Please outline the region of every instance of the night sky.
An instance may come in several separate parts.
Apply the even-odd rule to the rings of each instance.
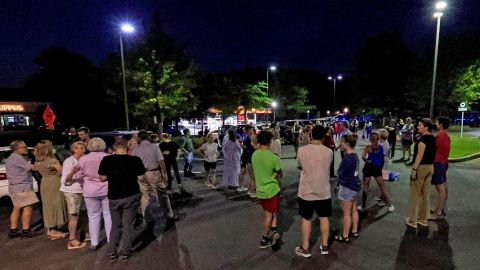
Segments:
[[[412,49],[433,47],[436,20],[432,17],[435,1],[428,0],[330,0],[326,1],[316,0],[188,0],[132,0],[128,1],[110,0],[52,0],[46,1],[24,0],[19,1],[3,1],[0,11],[1,32],[0,45],[0,86],[20,86],[24,78],[35,71],[34,58],[42,50],[52,46],[61,46],[84,55],[98,64],[109,52],[118,50],[118,24],[127,19],[136,24],[138,32],[126,41],[131,43],[142,37],[142,21],[149,21],[154,11],[160,12],[164,29],[182,42],[188,44],[190,53],[205,71],[226,71],[251,67],[265,67],[273,63],[281,67],[302,68],[331,72],[345,72],[350,67],[355,51],[368,37],[383,31],[399,30]],[[480,0],[458,0],[451,2],[442,19],[442,33],[469,31],[480,31]]]

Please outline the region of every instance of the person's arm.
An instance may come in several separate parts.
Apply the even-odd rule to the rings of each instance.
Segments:
[[[53,167],[53,169],[54,167],[57,172],[56,174],[59,176],[63,175],[62,174],[62,166],[58,160],[57,160],[52,164]]]
[[[364,150],[362,154],[362,161],[363,159],[365,163],[369,163],[372,162],[367,159],[367,156],[370,151],[371,146],[367,146]]]
[[[103,158],[100,163],[98,171],[99,177],[101,182],[104,182],[108,180],[107,177],[108,174],[109,176],[108,169],[108,160],[107,160],[104,158]]]
[[[424,155],[426,147],[425,143],[421,142],[419,142],[418,145],[418,149],[416,158],[414,163],[412,167],[411,178],[412,180],[416,180],[417,178],[417,171],[418,167],[419,167]]]
[[[99,174],[100,181],[103,182],[107,181],[108,180],[107,177],[108,176],[100,175]]]
[[[206,143],[204,143],[198,150],[200,154],[204,157],[205,157],[205,153]]]

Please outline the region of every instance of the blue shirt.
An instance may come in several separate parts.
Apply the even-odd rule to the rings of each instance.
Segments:
[[[349,189],[356,191],[360,191],[361,187],[361,182],[359,176],[359,160],[357,154],[353,153],[354,154],[349,154],[345,155],[341,162],[339,167],[337,173],[339,180],[339,184]]]
[[[384,150],[382,146],[380,145],[378,145],[378,149],[374,150],[373,148],[372,151],[368,153],[368,155],[367,159],[371,161],[371,165],[372,164],[379,167],[383,167],[384,157]]]

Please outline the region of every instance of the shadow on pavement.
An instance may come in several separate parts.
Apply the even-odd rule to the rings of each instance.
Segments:
[[[449,237],[449,223],[445,220],[439,220],[434,222],[435,226],[430,226],[429,230],[420,231],[417,233],[407,229],[404,235],[401,243],[399,249],[396,262],[394,269],[455,269],[455,264],[453,260],[453,251],[448,241]]]

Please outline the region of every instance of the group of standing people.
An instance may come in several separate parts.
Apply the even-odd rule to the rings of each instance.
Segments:
[[[149,205],[156,202],[161,195],[166,202],[164,211],[170,220],[175,221],[177,218],[173,212],[167,193],[168,179],[164,158],[159,145],[149,142],[149,134],[145,131],[139,131],[137,143],[130,153],[125,140],[116,140],[112,148],[107,147],[102,138],[90,138],[88,128],[79,129],[86,134],[70,144],[71,156],[61,164],[55,155],[52,143],[45,139],[36,144],[34,153],[35,161],[33,165],[26,157],[28,150],[24,141],[13,141],[10,146],[12,153],[6,160],[6,169],[9,181],[9,191],[14,206],[10,218],[9,238],[38,236],[40,233],[30,230],[30,221],[33,205],[39,201],[33,189],[32,172],[38,172],[41,178],[40,187],[43,221],[49,239],[56,240],[68,237],[67,249],[84,248],[89,240],[91,251],[99,248],[101,227],[103,224],[110,251],[109,256],[112,263],[118,259],[126,261],[130,255],[136,217],[140,214],[146,215]],[[68,233],[58,230],[65,224],[68,228]],[[20,217],[22,226],[21,232],[17,226]],[[82,226],[88,218],[88,226]],[[122,241],[121,249],[118,251],[120,241]],[[79,222],[81,231],[77,233]]]

